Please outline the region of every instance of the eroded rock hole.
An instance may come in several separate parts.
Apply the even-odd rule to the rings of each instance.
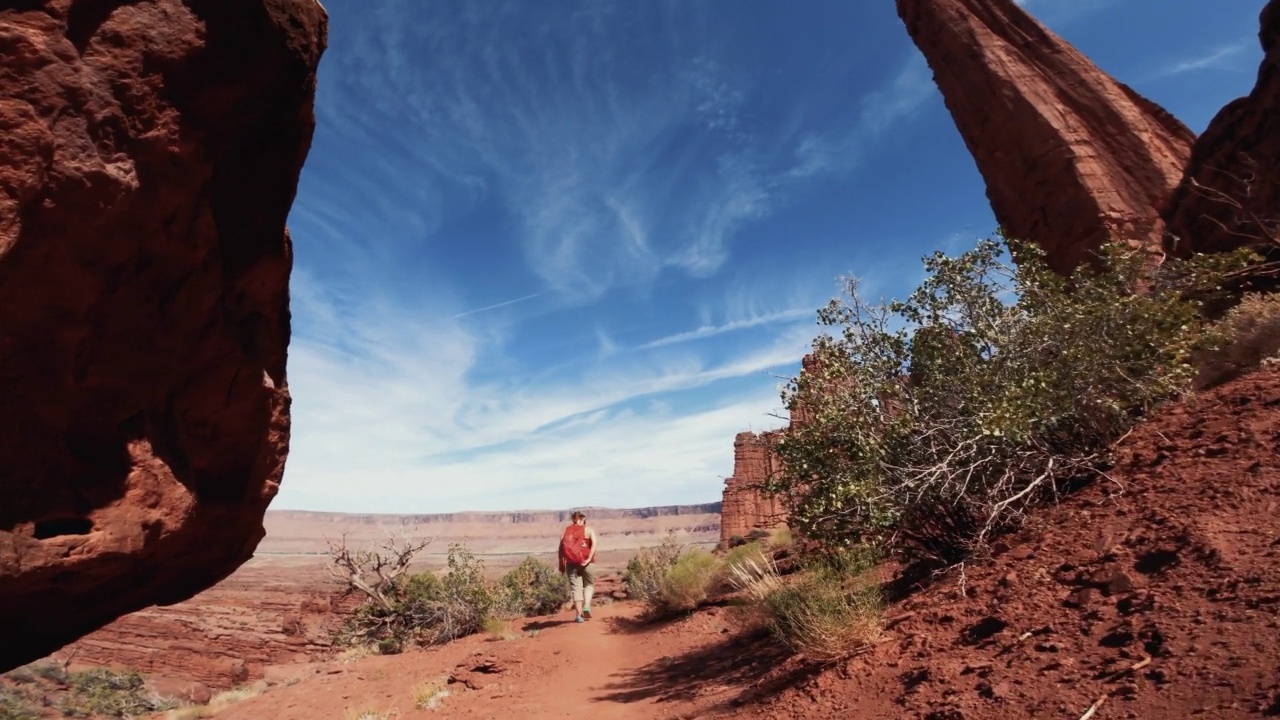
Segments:
[[[86,518],[60,518],[39,521],[35,523],[34,534],[36,539],[42,540],[71,535],[87,535],[93,528],[93,522]]]
[[[1161,573],[1176,564],[1179,558],[1178,552],[1169,550],[1159,550],[1142,554],[1134,566],[1137,571],[1146,575]]]

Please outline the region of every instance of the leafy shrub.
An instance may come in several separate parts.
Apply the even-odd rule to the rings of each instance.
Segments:
[[[65,715],[72,717],[87,717],[98,716],[125,718],[149,714],[173,708],[175,703],[145,691],[143,677],[135,671],[116,672],[102,667],[69,674],[68,678],[69,694],[61,708]]]
[[[814,366],[788,385],[782,395],[789,408],[803,408],[808,420],[783,431],[776,445],[784,469],[770,480],[767,489],[784,495],[792,524],[804,537],[835,547],[872,543],[888,548],[906,562],[955,562],[980,545],[991,531],[1014,525],[1027,507],[1053,497],[1063,481],[1093,474],[1107,447],[1146,412],[1190,388],[1194,354],[1214,345],[1215,336],[1202,318],[1201,307],[1228,269],[1244,264],[1242,255],[1169,259],[1157,268],[1143,251],[1113,246],[1102,252],[1095,268],[1063,277],[1049,271],[1038,248],[1004,240],[980,242],[975,249],[953,258],[939,253],[925,259],[927,278],[907,300],[872,304],[859,297],[857,280],[848,281],[848,297],[834,300],[818,316],[831,331],[814,340]]]
[[[671,565],[662,578],[659,593],[648,601],[650,611],[656,615],[661,615],[692,610],[708,597],[720,574],[721,568],[719,560],[709,552],[696,548],[683,554]]]
[[[1226,382],[1258,368],[1266,361],[1280,356],[1280,295],[1252,293],[1244,296],[1239,304],[1226,313],[1218,327],[1222,337],[1221,346],[1202,353],[1197,360],[1199,371],[1196,381],[1197,387],[1206,388]]]
[[[516,567],[503,576],[499,583],[499,588],[502,594],[502,606],[505,613],[514,616],[525,617],[551,614],[560,609],[569,597],[569,587],[567,578],[548,563],[528,556]]]
[[[674,535],[669,534],[661,545],[656,547],[643,548],[628,563],[623,579],[629,597],[648,603],[655,601],[661,594],[664,577],[681,555],[684,547],[674,539]]]

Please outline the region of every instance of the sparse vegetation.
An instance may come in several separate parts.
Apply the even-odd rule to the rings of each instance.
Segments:
[[[71,717],[92,717],[131,718],[171,709],[175,706],[171,700],[154,695],[146,690],[143,677],[135,671],[113,671],[103,667],[68,674],[67,684],[70,691],[61,708],[65,715]]]
[[[881,628],[882,603],[877,584],[868,576],[873,566],[857,569],[818,562],[789,582],[782,583],[764,597],[762,605],[767,612],[768,626],[773,635],[793,649],[815,659],[826,660],[842,657],[874,640]]]
[[[392,540],[376,550],[352,552],[342,544],[331,547],[335,575],[369,599],[352,614],[337,637],[337,643],[358,648],[371,648],[382,654],[395,654],[414,644],[431,646],[483,631],[505,640],[515,636],[507,621],[511,618],[547,614],[561,607],[568,596],[567,581],[549,565],[530,556],[494,584],[485,579],[483,562],[463,545],[456,544],[449,547],[446,570],[442,575],[430,571],[413,574],[407,572],[414,554],[427,544],[405,540]]]
[[[518,635],[512,628],[509,620],[505,618],[496,616],[491,616],[485,619],[483,626],[484,633],[494,640],[502,640],[502,641],[515,639]]]
[[[787,385],[783,398],[790,408],[804,407],[809,420],[783,432],[776,446],[785,470],[770,480],[768,490],[786,495],[792,524],[803,536],[832,548],[874,544],[909,562],[952,564],[972,552],[994,531],[1014,526],[1027,508],[1054,497],[1065,482],[1094,475],[1105,460],[1106,449],[1148,411],[1187,390],[1194,375],[1193,356],[1215,346],[1218,337],[1200,311],[1226,271],[1243,264],[1243,255],[1215,256],[1155,264],[1145,252],[1119,246],[1106,249],[1094,268],[1064,278],[1049,271],[1037,247],[990,239],[956,258],[936,254],[924,260],[928,278],[907,300],[875,304],[862,299],[856,279],[848,282],[848,294],[819,311],[819,320],[831,330],[814,341],[815,369]]]
[[[664,577],[683,552],[683,545],[678,542],[673,535],[669,534],[660,546],[643,548],[629,561],[623,579],[628,597],[647,603],[653,602],[660,594]]]
[[[422,710],[433,710],[438,707],[441,702],[450,695],[445,682],[436,680],[419,683],[413,690],[414,704],[415,709]]]
[[[1197,360],[1199,371],[1195,384],[1203,388],[1215,386],[1245,374],[1280,356],[1280,295],[1253,293],[1244,296],[1240,303],[1227,312],[1218,327],[1222,337],[1220,346],[1199,354]]]
[[[37,720],[41,719],[40,705],[37,700],[20,688],[0,686],[0,720]]]

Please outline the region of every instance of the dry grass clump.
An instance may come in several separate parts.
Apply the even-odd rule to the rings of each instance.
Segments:
[[[446,682],[438,680],[421,682],[413,688],[414,707],[419,710],[435,710],[442,701],[450,695]]]
[[[729,567],[731,581],[745,596],[745,604],[739,607],[737,617],[746,626],[766,626],[777,639],[791,649],[815,660],[831,660],[846,656],[876,639],[882,627],[882,599],[872,575],[875,565],[874,554],[845,552],[812,561],[802,572],[791,578],[782,578],[771,559],[760,562],[750,557]]]
[[[1222,346],[1198,356],[1199,371],[1196,379],[1196,386],[1202,389],[1218,385],[1245,374],[1280,356],[1280,294],[1246,294],[1240,303],[1226,314],[1216,327],[1223,337]]]

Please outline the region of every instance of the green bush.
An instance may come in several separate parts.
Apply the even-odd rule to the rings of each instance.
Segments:
[[[629,598],[636,599],[646,603],[654,602],[660,596],[664,577],[683,552],[683,546],[675,540],[674,536],[669,534],[660,546],[643,548],[628,563],[623,580]]]
[[[155,696],[145,690],[143,677],[135,671],[117,672],[102,667],[68,674],[69,695],[64,701],[61,709],[68,717],[86,717],[101,716],[117,718],[127,718],[146,715],[173,708],[175,704],[166,699]]]
[[[814,341],[812,369],[787,385],[782,397],[790,409],[804,408],[808,420],[784,431],[776,445],[783,467],[766,488],[783,496],[791,509],[789,521],[804,537],[834,547],[871,543],[885,547],[906,562],[955,562],[974,550],[992,531],[1012,527],[1028,507],[1055,496],[1063,481],[1092,476],[1110,444],[1152,408],[1186,391],[1195,372],[1192,356],[1216,344],[1217,336],[1202,318],[1201,307],[1228,269],[1243,265],[1242,255],[1167,259],[1157,269],[1146,252],[1113,246],[1098,258],[1097,267],[1062,277],[1048,270],[1037,247],[1002,240],[985,242],[954,259],[939,253],[925,259],[927,279],[906,301],[872,304],[859,297],[857,280],[848,281],[848,298],[833,300],[818,317],[831,330]]]
[[[668,570],[662,580],[661,589],[655,602],[650,602],[651,610],[658,614],[666,614],[693,610],[706,599],[720,576],[721,570],[720,561],[712,554],[704,550],[695,548],[681,555]]]
[[[566,577],[549,564],[532,557],[527,557],[516,567],[503,576],[499,583],[499,588],[502,594],[502,609],[506,614],[519,617],[525,617],[551,614],[560,609],[569,597],[569,585]]]

